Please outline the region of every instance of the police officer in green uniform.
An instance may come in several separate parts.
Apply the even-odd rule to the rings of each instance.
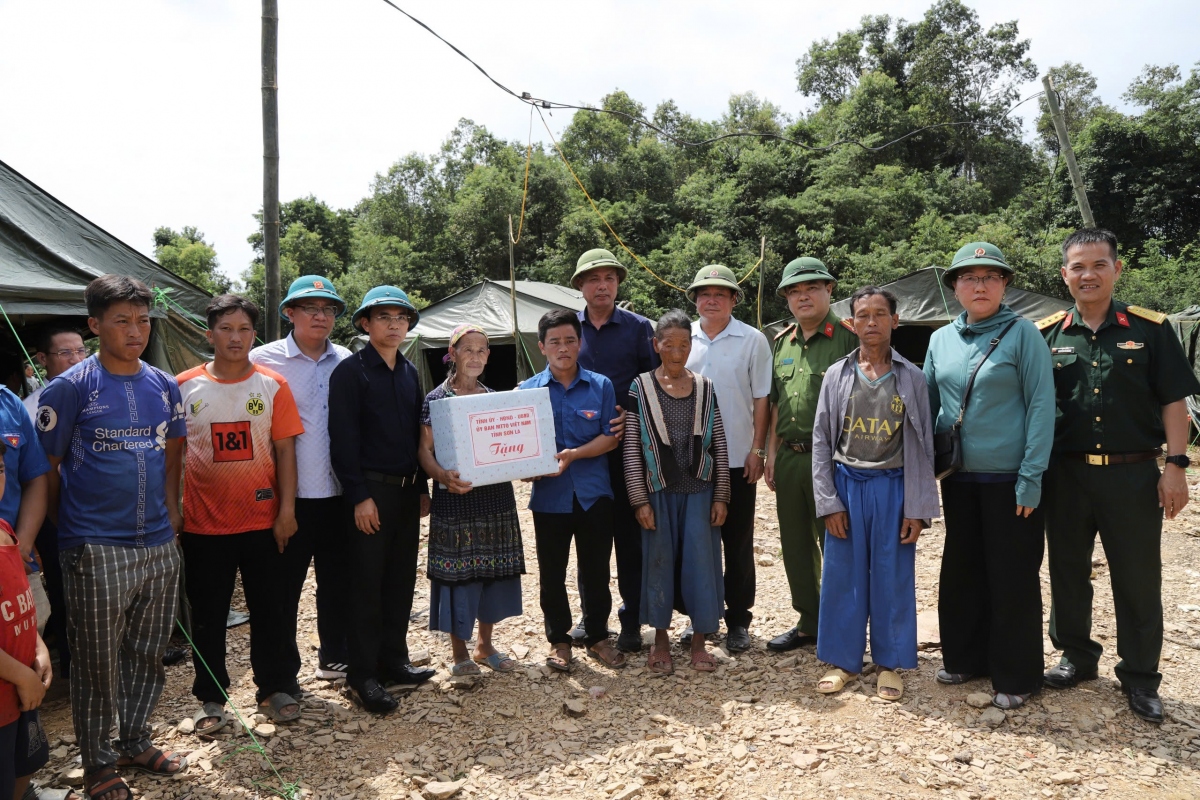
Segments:
[[[795,259],[786,266],[777,293],[785,299],[796,321],[775,337],[772,348],[773,378],[770,399],[772,412],[765,477],[769,489],[776,491],[782,553],[794,609],[799,613],[799,624],[768,642],[769,650],[786,651],[817,641],[824,522],[816,514],[813,492],[811,451],[813,424],[823,378],[828,367],[854,350],[859,343],[851,325],[830,312],[830,301],[836,281],[819,259],[804,257]]]
[[[1115,235],[1102,229],[1081,229],[1064,241],[1062,276],[1075,302],[1074,308],[1054,314],[1038,323],[1051,349],[1059,414],[1052,458],[1043,483],[1052,601],[1049,631],[1053,645],[1063,653],[1060,663],[1045,673],[1045,684],[1063,689],[1096,677],[1102,646],[1090,638],[1093,591],[1090,580],[1094,542],[1098,531],[1107,558],[1114,599],[1119,662],[1114,669],[1134,714],[1155,724],[1163,720],[1158,667],[1163,637],[1160,542],[1163,515],[1172,520],[1189,501],[1185,476],[1188,421],[1184,398],[1200,391],[1182,347],[1163,314],[1114,301],[1111,290],[1122,268]],[[1156,461],[1166,441],[1166,470],[1160,475]]]

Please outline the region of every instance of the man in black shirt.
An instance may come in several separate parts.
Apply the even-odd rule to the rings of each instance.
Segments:
[[[347,681],[366,709],[383,714],[395,709],[399,703],[383,688],[386,683],[417,684],[429,679],[435,671],[415,668],[410,664],[406,639],[416,579],[420,517],[429,514],[428,479],[418,464],[419,421],[423,397],[416,368],[399,353],[399,347],[420,316],[403,290],[384,285],[368,291],[351,322],[370,337],[364,349],[340,362],[330,377],[329,420],[331,463],[353,515],[346,542],[356,578],[351,589],[350,651]]]

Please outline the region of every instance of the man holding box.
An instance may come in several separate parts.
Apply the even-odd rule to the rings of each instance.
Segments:
[[[613,538],[613,496],[606,459],[599,458],[618,447],[606,411],[617,403],[612,384],[603,375],[578,367],[582,326],[575,314],[564,309],[546,313],[539,322],[539,349],[547,359],[547,369],[520,384],[520,389],[548,387],[553,412],[559,472],[534,481],[530,507],[533,513],[541,590],[540,601],[551,651],[545,663],[552,669],[569,673],[571,661],[570,629],[571,615],[565,584],[571,539],[575,540],[588,655],[613,668],[625,666],[625,657],[608,638],[607,622],[612,603],[609,588],[609,563]]]

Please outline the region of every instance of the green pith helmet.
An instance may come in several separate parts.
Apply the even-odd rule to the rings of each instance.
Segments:
[[[338,294],[334,285],[329,279],[318,275],[306,275],[298,278],[291,283],[287,294],[280,304],[278,310],[281,317],[286,320],[284,309],[294,302],[312,299],[325,299],[335,301],[338,305],[337,317],[340,317],[345,311],[345,302]]]
[[[582,279],[587,272],[600,268],[610,268],[615,270],[618,274],[619,281],[624,281],[627,275],[627,268],[618,261],[610,251],[601,248],[597,248],[585,252],[579,257],[575,271],[571,279],[571,285],[578,290]]]
[[[733,290],[735,303],[740,301],[742,293],[735,276],[731,269],[726,266],[714,264],[702,267],[697,273],[693,281],[686,289],[686,297],[694,304],[697,292],[700,288],[711,286],[725,287]]]
[[[836,280],[822,261],[811,257],[799,257],[788,263],[784,269],[777,293],[781,297],[786,298],[786,288],[799,283],[821,280],[831,281],[836,284]]]
[[[960,269],[979,266],[996,268],[1010,275],[1014,275],[1014,270],[1007,262],[1001,250],[994,245],[986,242],[974,242],[965,245],[956,252],[948,269],[943,273],[942,280],[945,285],[952,288],[956,277],[956,272]]]
[[[396,287],[384,285],[372,288],[364,296],[359,308],[355,311],[352,317],[352,325],[357,328],[359,320],[368,313],[370,308],[377,306],[395,306],[405,310],[408,317],[410,330],[417,325],[419,318],[419,313],[404,291]]]

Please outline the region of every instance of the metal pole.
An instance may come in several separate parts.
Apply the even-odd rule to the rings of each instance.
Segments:
[[[519,377],[522,373],[520,356],[522,349],[517,313],[517,304],[516,297],[514,243],[511,215],[508,215],[508,233],[510,269],[510,293],[513,339],[518,370],[516,371]]]
[[[1085,188],[1069,138],[1065,120],[1056,95],[1051,77],[1047,74],[1042,80],[1047,101],[1061,149],[1066,161],[1073,188],[1085,227],[1095,227],[1095,221],[1086,194]]]
[[[280,268],[279,165],[277,83],[277,43],[278,21],[277,0],[262,0],[262,31],[261,38],[263,141],[264,163],[263,188],[263,222],[265,278],[265,331],[267,342],[280,339],[280,318],[275,311],[280,301]]]
[[[757,326],[760,331],[763,329],[762,308],[763,298],[763,285],[765,281],[765,236],[762,236],[760,246],[760,260],[758,286],[758,291]]]

